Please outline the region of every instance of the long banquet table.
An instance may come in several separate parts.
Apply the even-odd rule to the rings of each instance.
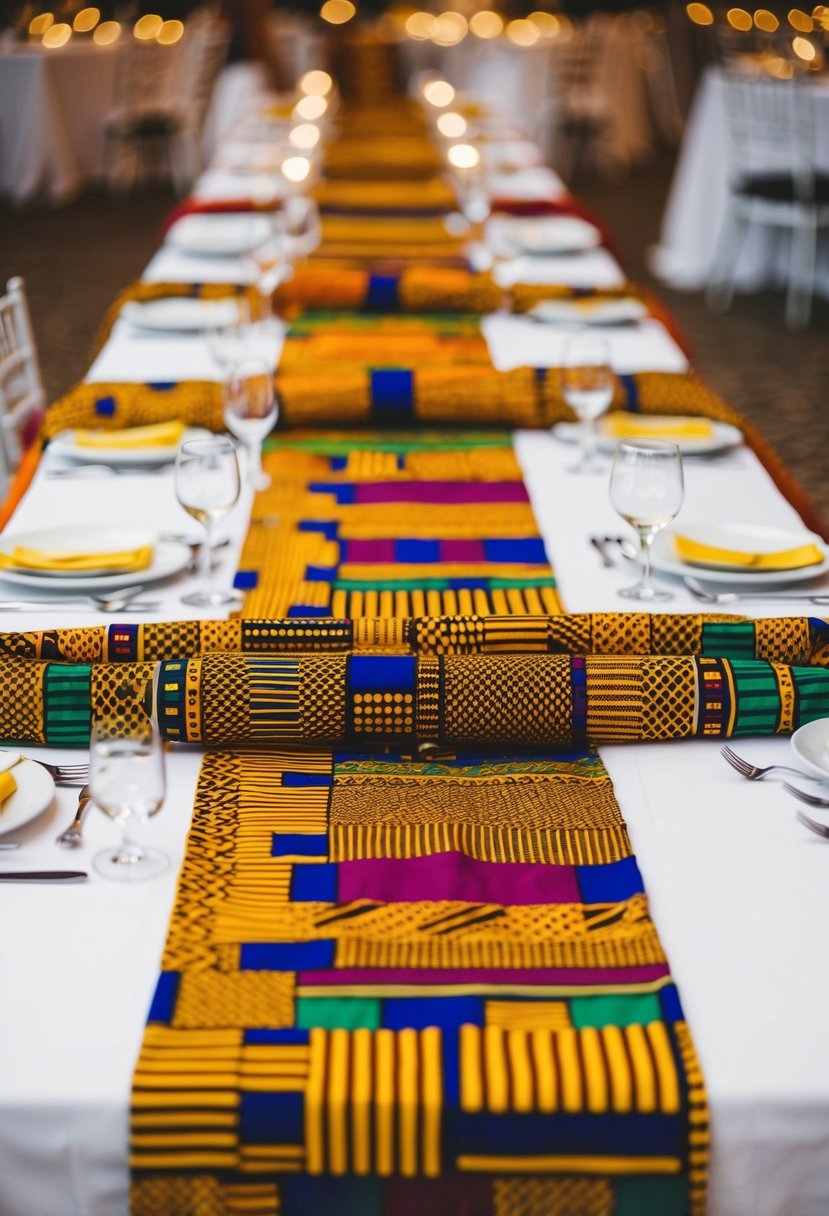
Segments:
[[[751,784],[722,763],[715,740],[602,747],[645,879],[652,911],[686,1010],[706,1079],[713,1131],[708,1216],[821,1216],[829,1207],[829,1047],[823,1025],[829,987],[824,940],[827,908],[824,845],[794,821],[793,805],[777,783]],[[174,865],[155,881],[128,887],[96,880],[77,886],[0,886],[0,1211],[5,1216],[125,1216],[128,1203],[127,1141],[131,1079],[158,970],[203,749],[184,745],[170,752],[167,804],[147,829],[146,840],[170,853]],[[603,569],[587,543],[588,534],[620,531],[601,478],[568,476],[573,450],[542,430],[516,434],[516,449],[563,600],[570,612],[619,610],[618,587],[631,576],[622,568]],[[186,528],[188,518],[174,500],[172,473],[65,481],[48,475],[60,458],[47,454],[11,522],[14,530],[99,519],[172,531]],[[685,517],[711,521],[734,517],[794,527],[800,519],[751,450],[741,446],[713,460],[686,460]],[[162,377],[220,379],[203,339],[138,338],[119,322],[89,373],[90,380],[140,380],[150,363]],[[530,359],[537,366],[556,365],[559,346],[545,328],[520,318],[493,316],[484,325],[494,362],[503,369]],[[683,370],[686,357],[658,320],[612,335],[616,371]],[[62,867],[68,860],[53,839],[73,811],[74,792],[58,789],[53,807],[14,836],[24,847],[2,867]],[[182,266],[180,254],[165,245],[144,272],[146,281],[249,275],[243,264]],[[547,268],[574,283],[618,281],[622,274],[605,249]],[[233,577],[251,505],[247,495],[225,524],[232,543],[223,553],[221,578]],[[113,828],[102,815],[87,818],[84,846],[69,859],[86,869],[92,853],[113,838]],[[764,764],[788,759],[786,738],[740,740],[740,751]],[[169,622],[183,617],[180,598],[191,578],[158,588],[162,604],[152,619]],[[56,625],[48,603],[42,611],[1,617],[3,629],[34,630]],[[676,582],[671,611],[699,611],[699,604]],[[73,758],[67,750],[26,748],[27,755],[50,760]],[[60,625],[89,624],[89,613],[63,610]],[[806,598],[783,605],[786,615],[811,615]],[[760,601],[745,604],[747,615],[765,615]]]

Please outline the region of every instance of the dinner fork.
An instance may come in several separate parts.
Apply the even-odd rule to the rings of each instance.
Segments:
[[[788,766],[776,764],[763,767],[756,766],[738,755],[726,745],[720,749],[720,753],[727,762],[738,772],[743,776],[751,780],[760,780],[769,772],[778,770],[794,774],[804,779],[817,780],[824,780],[824,778],[806,773],[801,770]]]
[[[705,603],[717,605],[726,605],[745,600],[768,600],[810,603],[818,605],[829,604],[829,594],[803,594],[756,590],[741,592],[715,592],[707,590],[695,577],[683,576],[682,581],[686,588],[697,599]]]
[[[74,848],[82,844],[81,824],[87,807],[91,801],[91,795],[88,783],[84,785],[79,794],[77,808],[71,824],[56,838],[56,843],[66,847]]]
[[[54,780],[56,785],[60,787],[77,787],[84,786],[88,780],[89,774],[89,763],[71,764],[51,764],[38,760],[34,761],[47,770]]]
[[[796,814],[798,820],[817,834],[825,838],[829,838],[829,827],[814,820],[803,812],[797,809]]]
[[[797,788],[785,782],[784,781],[783,787],[789,794],[810,806],[818,808],[829,808],[829,799],[818,797]]]

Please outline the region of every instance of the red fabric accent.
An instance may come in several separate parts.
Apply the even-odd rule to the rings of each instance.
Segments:
[[[242,198],[202,201],[190,198],[185,200],[174,208],[164,220],[160,230],[160,239],[164,238],[169,230],[179,219],[192,214],[209,214],[257,212],[275,211],[281,209],[282,204],[281,200],[274,200],[273,203],[263,204],[254,203],[251,199]]]

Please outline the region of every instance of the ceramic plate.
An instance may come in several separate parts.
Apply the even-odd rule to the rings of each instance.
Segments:
[[[271,225],[267,217],[247,214],[225,215],[189,215],[178,221],[171,229],[167,236],[167,242],[181,252],[200,256],[239,257],[264,242],[272,233]]]
[[[683,521],[681,525],[657,534],[652,547],[652,560],[654,569],[679,576],[694,576],[705,582],[713,582],[745,587],[790,584],[812,580],[829,570],[829,558],[826,545],[817,534],[804,530],[797,531],[742,523],[696,523]],[[671,537],[674,532],[711,546],[760,553],[790,549],[813,542],[823,554],[823,560],[818,564],[791,570],[767,570],[749,571],[681,562],[676,556]]]
[[[511,219],[503,223],[503,236],[518,251],[525,254],[546,255],[564,254],[584,251],[596,248],[601,242],[601,235],[595,226],[573,215],[524,219]]]
[[[790,743],[793,751],[799,762],[809,771],[823,776],[829,781],[829,719],[823,718],[811,722],[801,727],[791,736]]]
[[[192,559],[192,551],[188,545],[176,541],[158,540],[149,532],[93,526],[74,526],[0,535],[0,552],[9,553],[18,545],[39,549],[105,552],[109,550],[134,549],[146,544],[154,544],[154,556],[150,566],[142,570],[123,573],[112,571],[85,574],[4,570],[0,574],[3,581],[41,590],[94,592],[114,587],[135,586],[163,579],[185,568]]]
[[[17,784],[17,789],[0,807],[0,835],[21,827],[40,814],[50,805],[54,794],[54,781],[45,768],[33,761],[25,759],[13,767],[13,775]],[[6,757],[10,754],[0,752],[0,770],[9,767]]]
[[[635,323],[647,317],[649,311],[643,302],[635,298],[621,298],[602,300],[554,300],[542,301],[530,310],[528,315],[539,321],[549,323],[576,323],[591,326],[612,326]]]
[[[128,321],[131,326],[143,330],[158,332],[192,333],[217,328],[225,328],[239,323],[239,302],[232,298],[211,300],[172,296],[144,302],[130,301],[121,309],[120,316]]]
[[[663,437],[676,444],[684,456],[702,456],[714,454],[743,443],[742,432],[736,427],[726,423],[713,422],[711,435],[703,437],[665,435],[655,426],[653,437]],[[560,422],[552,428],[556,437],[567,442],[581,442],[582,429],[580,423]],[[603,432],[600,419],[597,446],[599,450],[608,453],[613,453],[622,439],[617,436]],[[667,416],[654,416],[654,423],[662,422],[667,424],[673,422],[682,423],[682,418],[673,419]],[[635,438],[645,438],[644,434]]]
[[[172,463],[176,458],[179,444],[146,448],[132,448],[128,449],[78,446],[75,441],[75,430],[68,430],[58,434],[49,444],[49,453],[81,463],[125,466],[137,465],[147,467]],[[207,437],[212,433],[203,428],[187,428],[182,437],[182,442],[194,439]]]

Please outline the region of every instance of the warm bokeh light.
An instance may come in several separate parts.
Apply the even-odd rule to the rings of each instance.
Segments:
[[[519,18],[509,22],[506,27],[506,37],[518,46],[531,46],[540,38],[540,31],[533,22],[527,19]]]
[[[431,80],[422,88],[423,96],[426,101],[437,108],[443,108],[451,104],[455,97],[455,91],[452,85],[444,80]]]
[[[558,35],[560,28],[560,22],[558,17],[554,14],[538,10],[530,13],[528,18],[536,27],[542,37],[553,38]]]
[[[815,46],[807,39],[797,35],[792,41],[792,49],[798,57],[805,62],[810,63],[815,60],[817,52]]]
[[[162,45],[172,45],[179,41],[183,35],[184,31],[184,25],[180,20],[172,19],[163,22],[156,36],[156,41]]]
[[[705,26],[712,25],[714,21],[714,16],[709,6],[703,3],[689,3],[686,7],[687,14],[691,21],[696,24]]]
[[[43,46],[50,48],[57,48],[65,45],[70,39],[73,31],[68,23],[57,23],[49,26],[43,36]]]
[[[329,73],[320,69],[313,69],[304,73],[297,83],[297,87],[304,95],[325,96],[332,90],[333,80]]]
[[[468,23],[465,17],[459,12],[449,11],[439,15],[436,19],[431,37],[437,45],[446,46],[456,45],[466,36],[468,29]]]
[[[116,42],[120,36],[121,32],[121,25],[116,21],[106,21],[97,26],[93,34],[93,41],[98,45],[110,45]]]
[[[788,21],[793,28],[801,33],[811,33],[814,28],[813,18],[801,10],[797,9],[791,9],[788,14]]]
[[[503,20],[499,14],[492,10],[480,10],[470,18],[469,27],[472,34],[481,39],[490,39],[497,38],[503,30],[504,26]]]
[[[751,16],[747,11],[740,8],[730,8],[727,13],[727,21],[734,29],[744,32],[750,30],[753,24]]]
[[[289,134],[289,141],[293,147],[304,149],[310,149],[315,147],[319,143],[321,135],[320,129],[316,125],[309,123],[302,123],[292,128]]]
[[[331,24],[338,25],[348,22],[356,13],[356,6],[349,0],[325,0],[320,10],[320,17]]]
[[[294,156],[286,159],[282,164],[281,168],[283,174],[288,181],[295,183],[299,183],[305,180],[309,175],[311,168],[311,163],[306,157],[300,156]]]
[[[465,143],[453,145],[449,149],[447,155],[449,162],[456,168],[465,170],[472,169],[478,166],[480,162],[480,153],[473,145]]]
[[[447,138],[456,139],[465,134],[468,125],[465,118],[459,113],[452,111],[447,111],[440,114],[436,124],[440,134]]]
[[[318,95],[307,95],[299,100],[294,107],[292,114],[295,118],[311,121],[321,118],[328,108],[327,100],[323,97]]]
[[[160,30],[163,23],[162,17],[157,14],[145,14],[137,20],[133,28],[133,33],[134,37],[140,40],[150,40],[155,39]]]
[[[28,27],[28,31],[30,35],[35,37],[43,35],[54,22],[54,15],[50,12],[44,12],[34,17],[30,22]]]
[[[419,40],[426,40],[432,37],[436,22],[434,14],[418,11],[411,14],[406,20],[404,28],[409,37]]]
[[[100,20],[100,10],[95,7],[88,7],[80,10],[76,15],[73,21],[73,28],[76,32],[83,33],[87,33],[93,30]]]
[[[754,14],[754,23],[756,27],[764,32],[771,33],[775,32],[779,26],[778,18],[770,10],[764,9],[759,9]]]

